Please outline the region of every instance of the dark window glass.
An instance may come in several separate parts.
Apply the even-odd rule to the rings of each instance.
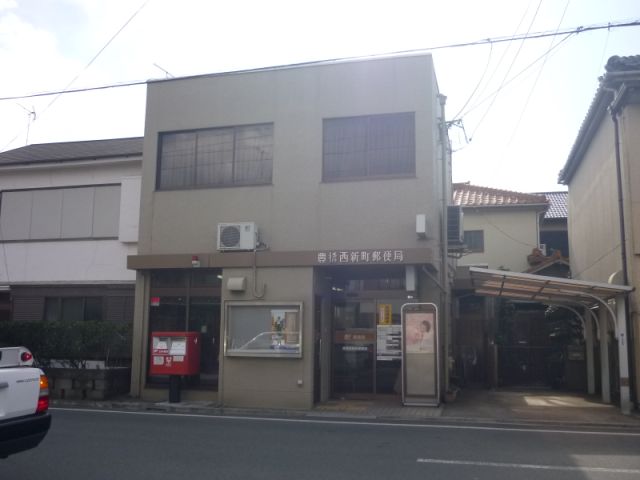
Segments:
[[[103,318],[102,308],[103,302],[103,297],[48,297],[45,300],[44,320],[48,321],[101,321]]]
[[[328,119],[323,122],[323,177],[325,181],[353,178],[378,177],[415,174],[415,125],[413,113],[394,114]]]
[[[186,287],[187,276],[185,270],[159,270],[151,272],[151,287],[163,288],[180,287]]]
[[[60,298],[54,297],[56,298],[45,298],[45,312],[44,317],[46,321],[58,321],[60,318]]]
[[[472,252],[484,252],[484,232],[481,230],[474,230],[470,231],[464,231],[464,242],[468,250]]]
[[[265,124],[200,130],[192,132],[166,133],[161,135],[160,141],[158,189],[176,189],[271,183],[272,177],[273,143],[273,124]]]
[[[102,298],[98,297],[85,297],[84,320],[91,321],[101,321],[103,317],[102,316]]]
[[[222,282],[221,277],[221,270],[217,269],[204,269],[200,270],[194,270],[192,273],[191,283],[193,287],[220,287]]]

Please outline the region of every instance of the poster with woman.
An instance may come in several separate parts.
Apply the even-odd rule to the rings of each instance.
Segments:
[[[405,322],[406,348],[408,353],[429,353],[433,354],[435,352],[434,325],[433,326],[434,316],[432,313],[417,312],[407,313]]]

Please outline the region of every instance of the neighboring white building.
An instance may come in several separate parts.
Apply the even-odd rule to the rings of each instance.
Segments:
[[[32,145],[0,153],[0,309],[2,319],[24,320],[59,319],[107,319],[117,321],[132,321],[135,272],[126,269],[126,257],[137,252],[142,138],[115,139]]]

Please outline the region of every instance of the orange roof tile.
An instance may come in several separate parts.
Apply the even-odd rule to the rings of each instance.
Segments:
[[[453,204],[465,207],[483,207],[506,206],[541,205],[548,205],[548,199],[543,195],[531,194],[491,188],[472,185],[468,183],[453,183]]]

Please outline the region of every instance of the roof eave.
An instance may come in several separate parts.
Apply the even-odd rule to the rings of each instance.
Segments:
[[[580,164],[583,157],[604,117],[609,112],[609,107],[615,102],[614,109],[619,109],[624,106],[627,100],[624,87],[630,81],[636,88],[640,82],[640,70],[607,72],[601,79],[596,95],[589,109],[563,169],[559,172],[558,183],[568,185]],[[619,89],[614,96],[613,89]]]
[[[586,117],[579,131],[576,139],[565,164],[558,176],[558,183],[568,185],[576,171],[598,128],[607,112],[607,108],[613,97],[612,93],[605,90],[601,84],[589,109]]]

